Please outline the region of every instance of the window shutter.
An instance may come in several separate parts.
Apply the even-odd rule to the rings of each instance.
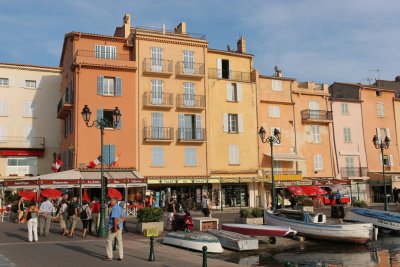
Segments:
[[[388,128],[386,128],[386,137],[387,135],[390,139],[390,129]]]
[[[109,164],[109,145],[103,145],[103,156],[102,160],[104,164]]]
[[[116,145],[112,144],[110,145],[109,146],[110,150],[109,155],[109,164],[111,164],[115,159],[115,146]]]
[[[122,125],[122,116],[121,116],[119,121],[117,125],[116,124],[116,129],[121,129]]]
[[[195,165],[196,165],[197,161],[197,149],[195,148],[193,148],[191,149],[192,153],[192,164]]]
[[[7,127],[4,125],[0,125],[0,143],[2,142],[6,142],[7,140]]]
[[[0,116],[7,116],[8,114],[8,108],[7,99],[5,98],[0,98]]]
[[[381,137],[380,128],[376,128],[376,135],[379,140]]]
[[[97,120],[99,121],[103,119],[103,110],[102,109],[98,109],[97,112]],[[99,126],[96,127],[99,128]]]
[[[244,131],[243,120],[243,114],[238,114],[238,130],[239,132],[243,132]]]
[[[232,94],[233,88],[232,83],[228,82],[227,85],[227,101],[231,101],[233,100],[232,98]]]
[[[228,132],[228,113],[223,113],[223,130],[224,132]]]
[[[20,82],[20,86],[21,88],[25,88],[26,84],[25,80],[24,80]]]
[[[221,58],[217,58],[217,78],[222,78],[222,60]]]
[[[9,84],[9,85],[7,86],[12,87],[14,86],[14,79],[13,78],[9,78],[9,82],[8,80]]]
[[[97,93],[98,95],[102,95],[103,93],[103,81],[104,77],[102,76],[98,76],[97,79]]]
[[[229,164],[233,164],[234,160],[234,145],[229,145]]]
[[[122,79],[119,77],[117,77],[115,78],[116,82],[116,96],[121,96],[122,94]]]
[[[160,165],[164,165],[164,148],[159,148],[159,155],[160,161],[159,159]]]
[[[184,126],[185,128],[184,114],[179,114],[178,117],[178,121],[179,135],[180,139],[183,139],[185,134],[185,131]]]
[[[383,160],[382,155],[379,155],[379,158],[380,166],[383,166]]]
[[[241,83],[237,83],[237,98],[238,102],[241,102],[242,100],[242,85]]]
[[[196,114],[195,118],[196,120],[196,130],[195,128],[196,132],[196,139],[202,140],[203,139],[202,124],[202,118],[200,114]]]
[[[394,166],[394,164],[393,155],[389,155],[389,166]]]

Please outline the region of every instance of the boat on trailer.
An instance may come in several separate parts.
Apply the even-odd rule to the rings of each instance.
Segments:
[[[374,224],[374,226],[391,230],[400,231],[400,213],[396,212],[384,211],[371,209],[361,208],[351,208],[346,214],[344,220],[349,221],[354,221],[359,222],[370,223]]]
[[[292,230],[290,227],[280,226],[265,225],[247,224],[231,224],[227,223],[229,224],[221,224],[221,229],[224,230],[234,232],[245,235],[254,236],[270,236],[268,237],[275,236],[273,237],[279,236],[283,236],[292,235],[296,234],[296,231]]]
[[[270,225],[277,225],[289,227],[297,232],[297,235],[322,240],[328,240],[332,241],[353,243],[360,244],[364,244],[372,240],[376,239],[377,233],[377,229],[373,227],[373,223],[352,223],[332,224],[326,223],[326,216],[322,213],[312,216],[307,213],[303,213],[303,217],[301,221],[283,212],[276,211],[276,212],[266,210],[264,213],[265,222]]]
[[[179,231],[177,232],[171,232],[166,235],[163,239],[163,244],[166,244],[174,246],[193,250],[197,251],[201,251],[205,245],[207,248],[207,252],[212,253],[222,253],[223,249],[221,244],[219,240],[214,236],[206,233],[190,232],[185,232]]]

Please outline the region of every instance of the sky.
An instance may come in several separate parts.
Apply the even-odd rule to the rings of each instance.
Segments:
[[[247,41],[247,52],[254,55],[254,65],[263,75],[273,75],[275,65],[283,71],[283,76],[295,78],[300,81],[314,81],[320,83],[331,83],[335,81],[369,83],[378,78],[392,80],[400,74],[400,1],[396,0],[272,0],[92,0],[20,0],[16,1],[0,0],[0,62],[55,66],[59,65],[64,35],[69,32],[74,31],[113,35],[116,26],[121,26],[124,14],[131,14],[131,26],[143,26],[161,28],[164,23],[167,29],[173,29],[182,21],[186,22],[188,32],[205,34],[211,48],[226,49],[228,44],[232,49],[236,47],[236,42],[242,34]]]

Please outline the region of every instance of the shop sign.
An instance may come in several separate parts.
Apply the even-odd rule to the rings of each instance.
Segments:
[[[4,184],[6,187],[9,186],[36,186],[38,184],[37,181],[5,181]]]
[[[161,184],[173,184],[177,182],[177,180],[175,179],[161,179]]]
[[[42,185],[64,185],[79,184],[79,180],[41,180],[38,182]]]
[[[99,179],[84,179],[83,181],[82,179],[82,184],[101,184],[101,180]]]
[[[108,183],[111,184],[124,184],[128,183],[130,184],[141,183],[145,183],[145,180],[143,179],[108,179]]]
[[[193,179],[179,179],[178,178],[177,183],[184,184],[193,183]]]

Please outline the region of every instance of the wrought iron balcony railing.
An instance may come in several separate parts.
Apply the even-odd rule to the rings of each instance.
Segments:
[[[205,65],[201,63],[198,63],[181,61],[176,64],[176,73],[177,75],[186,76],[200,77],[204,77],[205,73]]]
[[[0,136],[0,148],[21,148],[40,149],[44,149],[45,147],[45,137],[29,137],[9,136]]]
[[[301,116],[303,121],[322,122],[331,122],[333,118],[332,116],[332,112],[331,111],[319,110],[312,110],[309,109],[301,111]]]
[[[145,126],[143,130],[143,138],[146,140],[153,141],[157,140],[162,141],[172,141],[174,137],[174,132],[172,127],[161,127],[149,126]]]
[[[194,141],[201,142],[206,140],[206,133],[205,129],[201,128],[178,128],[177,131],[178,140],[183,141]]]
[[[122,54],[107,52],[103,52],[87,50],[77,50],[75,55],[77,56],[88,57],[106,59],[115,60],[119,60],[130,61],[130,57],[129,54]]]
[[[173,94],[171,93],[163,93],[145,92],[143,96],[143,105],[149,107],[171,108],[173,105]]]
[[[223,69],[209,68],[208,71],[208,76],[209,78],[220,79],[224,79],[236,81],[241,82],[250,82],[252,81],[251,74],[250,72],[244,72],[228,70]]]
[[[356,177],[360,177],[367,176],[368,174],[368,168],[366,167],[341,167],[340,170],[342,178]]]
[[[143,62],[143,72],[146,73],[154,73],[168,75],[172,75],[173,73],[173,69],[172,60],[165,60],[154,58],[145,58]]]
[[[67,115],[69,111],[73,109],[74,99],[73,93],[71,92],[72,91],[67,89],[66,91],[60,100],[57,106],[57,116],[58,118],[62,118],[66,116]]]
[[[197,109],[205,109],[206,105],[205,100],[205,96],[200,95],[184,94],[180,94],[182,95],[177,95],[177,106],[178,108]]]

